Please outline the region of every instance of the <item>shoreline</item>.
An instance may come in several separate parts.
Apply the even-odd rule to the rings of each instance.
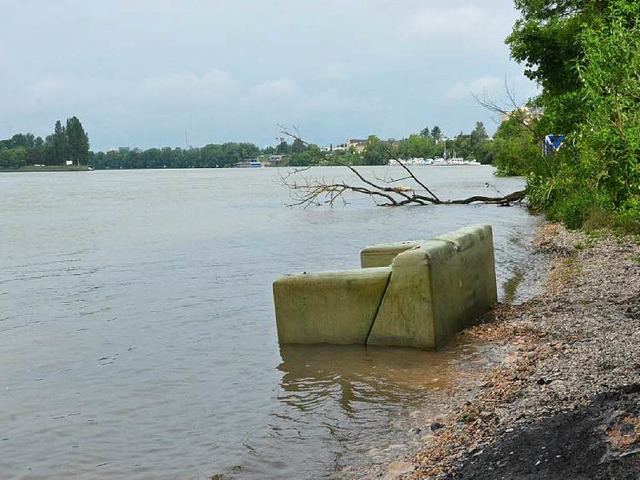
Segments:
[[[50,165],[48,166],[37,167],[33,166],[29,166],[17,168],[0,168],[0,173],[23,173],[46,172],[71,172],[90,171],[94,171],[85,165],[79,166],[62,166]]]
[[[542,292],[519,305],[498,304],[487,316],[484,323],[461,332],[461,337],[473,338],[507,352],[500,363],[476,386],[459,385],[452,393],[452,405],[448,412],[414,428],[425,431],[418,453],[412,452],[385,466],[377,466],[356,479],[468,479],[499,478],[512,479],[635,478],[640,470],[640,243],[629,237],[617,238],[609,234],[593,235],[568,231],[559,225],[546,223],[540,228],[532,246],[533,252],[549,264],[549,271],[542,277]]]

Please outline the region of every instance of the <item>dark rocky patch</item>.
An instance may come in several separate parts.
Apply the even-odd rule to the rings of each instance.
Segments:
[[[481,452],[465,456],[447,478],[460,480],[491,479],[536,480],[603,479],[640,479],[640,430],[638,420],[640,413],[640,385],[637,384],[600,395],[588,405],[571,412],[560,413],[529,424],[521,424],[513,431],[505,434],[493,444],[484,448]]]

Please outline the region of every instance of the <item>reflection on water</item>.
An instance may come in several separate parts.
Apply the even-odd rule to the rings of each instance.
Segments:
[[[455,352],[427,352],[405,348],[317,345],[288,345],[279,347],[283,361],[278,367],[284,374],[281,385],[285,393],[280,399],[285,403],[303,412],[312,410],[328,397],[336,398],[345,414],[352,417],[356,412],[355,405],[362,403],[376,404],[382,402],[401,403],[424,389],[439,389],[450,385],[452,371],[460,359]]]
[[[471,382],[492,365],[495,352],[471,343],[458,342],[437,353],[405,348],[320,345],[287,345],[279,347],[283,362],[277,368],[283,373],[278,398],[280,408],[273,415],[272,429],[277,437],[289,446],[295,441],[296,455],[305,455],[304,450],[318,452],[309,446],[317,441],[327,446],[333,446],[333,451],[324,450],[324,455],[330,456],[336,476],[343,467],[367,459],[366,452],[371,449],[370,438],[376,438],[381,445],[404,441],[411,423],[410,415],[418,409],[424,414],[437,415],[448,401],[451,388],[459,382]],[[301,478],[312,478],[312,471],[305,472],[297,467]],[[313,437],[308,436],[311,429],[316,431]],[[319,428],[323,431],[321,437],[316,436]]]

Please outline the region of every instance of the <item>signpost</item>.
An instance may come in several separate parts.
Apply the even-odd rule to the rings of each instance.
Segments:
[[[565,136],[563,135],[554,135],[550,134],[545,136],[543,147],[543,153],[545,156],[555,152],[559,150],[563,143]]]

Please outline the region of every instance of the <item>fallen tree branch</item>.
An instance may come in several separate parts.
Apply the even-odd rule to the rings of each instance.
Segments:
[[[520,202],[526,197],[526,190],[517,191],[507,195],[495,196],[474,195],[466,198],[447,200],[442,200],[429,194],[425,195],[409,187],[400,185],[392,186],[386,183],[375,183],[367,178],[353,166],[345,165],[360,181],[362,185],[349,184],[345,182],[330,182],[305,176],[300,179],[292,180],[291,173],[281,177],[283,184],[289,188],[292,201],[291,206],[328,205],[332,207],[337,200],[342,200],[343,204],[348,203],[344,195],[351,192],[369,196],[379,206],[427,205],[466,205],[474,203],[494,204],[506,206],[516,202]]]
[[[475,203],[495,204],[505,206],[522,201],[526,195],[526,190],[517,191],[507,195],[493,196],[474,195],[463,199],[441,200],[424,182],[419,179],[409,167],[401,162],[397,162],[405,171],[408,175],[400,180],[410,180],[415,186],[396,185],[399,180],[386,180],[376,177],[375,181],[368,178],[353,166],[335,162],[335,165],[345,167],[359,180],[360,184],[350,184],[343,181],[337,182],[330,182],[307,175],[314,167],[306,167],[288,172],[280,177],[282,184],[289,188],[292,202],[289,206],[332,205],[340,199],[344,204],[348,203],[345,195],[349,193],[362,194],[368,196],[379,206],[430,205],[465,205]],[[294,133],[280,126],[282,134],[300,141],[307,145],[300,137],[298,132]]]

